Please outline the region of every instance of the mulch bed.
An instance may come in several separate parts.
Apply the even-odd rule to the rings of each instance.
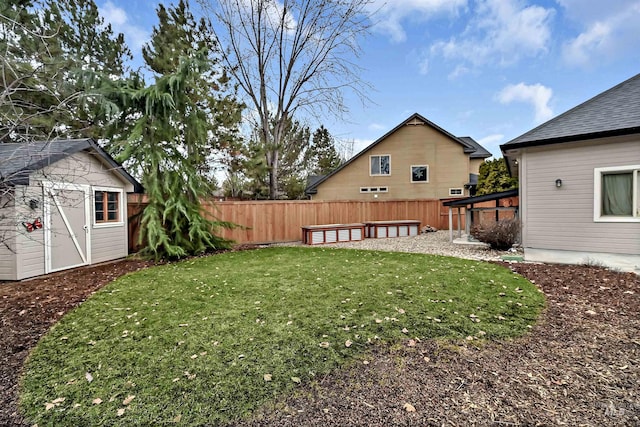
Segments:
[[[566,425],[577,426],[640,426],[640,277],[631,273],[617,273],[595,267],[524,264],[513,264],[507,266],[537,284],[547,297],[548,306],[540,321],[527,336],[507,342],[445,342],[427,341],[390,348],[377,348],[362,362],[319,379],[315,384],[301,388],[295,396],[258,411],[254,418],[237,425],[320,426],[412,426],[486,425],[507,426]],[[0,283],[0,425],[25,425],[16,411],[18,373],[29,351],[52,324],[102,286],[123,274],[149,266],[148,262],[128,260],[63,272],[19,283]]]

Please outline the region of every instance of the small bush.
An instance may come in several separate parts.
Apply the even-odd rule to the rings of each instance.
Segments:
[[[483,226],[475,227],[472,231],[472,236],[482,242],[489,244],[491,248],[502,250],[508,249],[520,242],[520,223],[519,219],[515,218],[513,219],[503,219],[491,224],[492,225],[481,227]]]

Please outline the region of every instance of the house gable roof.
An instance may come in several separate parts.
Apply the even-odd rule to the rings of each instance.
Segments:
[[[455,136],[419,114],[415,113],[368,146],[330,173],[310,184],[305,190],[305,194],[317,194],[317,186],[319,185],[346,167],[357,159],[365,154],[383,141],[389,136],[408,124],[416,120],[420,121],[440,132],[462,146],[464,153],[472,155],[481,149],[480,157],[471,157],[478,158],[490,157],[492,155],[471,138],[467,137],[460,138]],[[484,157],[484,153],[489,154]]]
[[[43,168],[71,155],[84,150],[94,150],[104,162],[113,168],[113,171],[132,184],[135,192],[143,192],[142,185],[133,177],[92,139],[55,140],[46,142],[36,142],[27,144],[21,143],[0,143],[0,182],[9,185],[29,185],[29,175],[33,172]]]
[[[552,144],[613,136],[626,135],[640,132],[640,74],[631,78],[552,119],[501,146],[503,153],[509,149]]]

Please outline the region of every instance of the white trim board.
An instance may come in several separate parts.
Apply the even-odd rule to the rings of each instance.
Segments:
[[[589,264],[606,266],[604,267],[640,274],[640,254],[636,255],[632,254],[620,254],[597,252],[589,252],[531,248],[524,247],[524,260],[526,261],[547,263],[552,264],[567,264],[581,265]]]

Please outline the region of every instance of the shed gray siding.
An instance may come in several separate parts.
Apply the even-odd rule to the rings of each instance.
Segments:
[[[44,251],[44,229],[39,229],[29,233],[22,227],[16,236],[17,247],[16,264],[16,279],[20,280],[24,278],[41,275],[45,273]],[[41,186],[16,186],[15,191],[17,196],[15,210],[17,218],[20,224],[22,221],[32,222],[38,217],[43,218],[43,194]],[[27,203],[32,199],[39,201],[39,206],[36,210],[32,210]]]
[[[16,280],[16,253],[15,255],[16,244],[15,240],[17,226],[15,219],[13,198],[5,197],[0,197],[0,280]]]
[[[127,201],[126,192],[133,192],[133,187],[130,183],[120,179],[118,175],[112,172],[111,167],[100,161],[99,157],[86,152],[80,152],[67,157],[43,169],[40,173],[32,175],[32,181],[47,178],[51,181],[62,182],[70,182],[91,186],[120,188],[124,190],[121,208],[124,215],[124,223],[117,225],[102,225],[96,227],[93,223],[94,214],[93,210],[94,202],[90,202],[92,219],[91,230],[91,263],[97,263],[125,257],[128,255],[128,232],[126,224]]]
[[[581,142],[524,148],[520,158],[520,199],[523,227],[523,247],[528,248],[601,253],[640,255],[640,222],[594,222],[594,168],[640,164],[640,136],[635,135]],[[555,183],[556,179],[562,179],[562,188],[556,188]]]
[[[31,175],[31,185],[41,180],[79,184],[83,185],[106,186],[125,188],[125,192],[133,192],[133,185],[120,179],[111,169],[111,167],[100,161],[99,156],[85,152],[79,152],[62,159],[55,163],[36,172]]]

